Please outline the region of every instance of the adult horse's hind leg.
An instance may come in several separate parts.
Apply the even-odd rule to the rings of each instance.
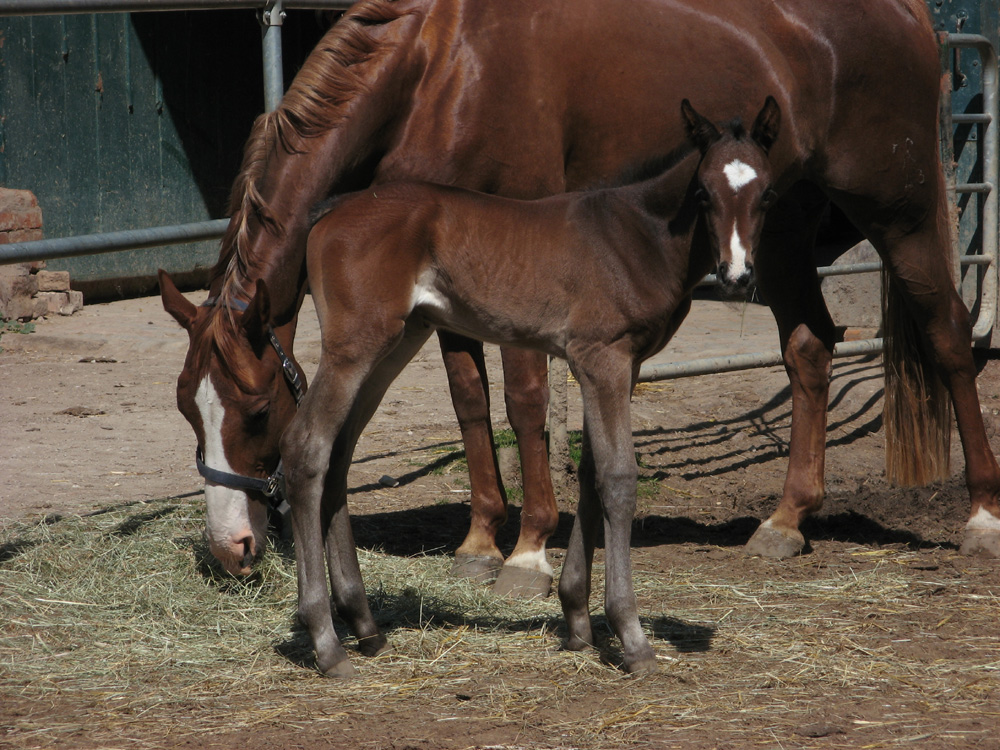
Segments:
[[[817,224],[827,200],[808,200],[802,201],[783,200],[772,209],[760,247],[755,257],[759,288],[776,319],[784,362],[792,390],[792,420],[788,470],[781,499],[775,511],[756,531],[745,547],[747,553],[776,558],[786,558],[800,553],[806,544],[798,526],[805,517],[819,510],[823,500],[827,408],[834,336],[834,326],[823,300],[811,252]]]
[[[971,512],[961,549],[963,553],[1000,557],[1000,469],[989,445],[984,426],[975,382],[976,370],[971,347],[971,326],[969,312],[952,284],[947,249],[950,245],[945,206],[941,206],[912,231],[905,233],[890,233],[869,227],[870,237],[897,283],[893,285],[902,295],[925,337],[939,374],[951,397],[965,458],[967,486],[970,494]]]

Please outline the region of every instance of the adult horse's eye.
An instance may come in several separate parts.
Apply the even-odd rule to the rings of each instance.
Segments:
[[[766,210],[777,200],[778,196],[774,190],[769,188],[764,193],[761,200],[761,207]]]
[[[257,422],[262,421],[267,418],[270,408],[270,402],[268,401],[254,407],[248,414],[248,418],[252,421]]]
[[[704,188],[700,188],[695,192],[694,197],[699,203],[702,207],[708,207],[710,202],[708,192]]]

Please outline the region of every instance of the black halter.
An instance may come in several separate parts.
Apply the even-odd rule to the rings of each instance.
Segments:
[[[283,464],[280,458],[275,471],[265,479],[232,473],[212,468],[205,464],[203,454],[199,446],[196,450],[196,465],[199,473],[206,481],[235,490],[257,492],[267,497],[272,507],[282,513],[286,512],[285,490]],[[279,342],[273,327],[269,322],[267,330],[268,338],[281,363],[283,375],[291,388],[297,407],[300,403],[306,390],[296,367]],[[241,300],[232,300],[225,305],[240,312],[245,312],[249,304]],[[210,297],[200,306],[213,308],[218,302],[218,297]]]

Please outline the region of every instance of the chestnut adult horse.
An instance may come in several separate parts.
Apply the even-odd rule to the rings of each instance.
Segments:
[[[630,400],[641,363],[664,347],[689,311],[692,291],[712,267],[733,286],[746,286],[766,212],[774,198],[768,153],[780,130],[781,110],[769,96],[749,133],[738,122],[722,132],[683,101],[679,112],[693,145],[664,157],[655,176],[622,187],[561,194],[533,201],[514,200],[456,188],[410,182],[387,183],[336,199],[308,236],[307,271],[322,330],[322,353],[314,384],[281,439],[297,558],[299,618],[310,632],[321,672],[342,677],[355,671],[334,630],[326,571],[328,567],[338,614],[354,627],[363,651],[376,652],[385,645],[368,607],[347,513],[347,476],[356,442],[391,382],[437,328],[497,343],[534,349],[566,359],[581,388],[584,414],[579,506],[558,589],[569,630],[567,648],[578,650],[594,645],[589,609],[593,552],[603,517],[606,569],[605,604],[609,622],[622,643],[626,671],[653,671],[657,661],[640,625],[631,576],[630,531],[636,504],[637,469],[631,429]]]
[[[533,198],[594,185],[685,140],[675,113],[682,96],[695,96],[709,118],[754,116],[754,111],[731,112],[732,102],[760,102],[773,91],[786,122],[772,155],[779,201],[770,211],[755,264],[759,290],[775,314],[794,401],[788,477],[779,506],[748,543],[750,552],[785,557],[803,549],[800,521],[822,504],[826,413],[834,328],[822,299],[811,256],[814,230],[826,199],[835,202],[878,249],[954,403],[964,450],[972,510],[962,550],[1000,556],[1000,471],[987,443],[976,396],[967,311],[949,286],[947,209],[937,150],[938,51],[923,0],[743,0],[581,0],[539,3],[531,0],[364,0],[347,13],[312,52],[277,110],[256,122],[233,193],[232,218],[210,287],[212,305],[194,309],[163,279],[164,306],[190,331],[190,351],[178,384],[178,403],[194,428],[205,466],[218,472],[206,481],[209,535],[215,555],[233,572],[246,572],[263,541],[265,510],[258,489],[224,487],[228,475],[270,476],[278,463],[278,437],[294,412],[294,399],[268,335],[290,352],[304,281],[309,209],[331,194],[391,180],[421,179],[519,198]],[[546,394],[543,357],[504,349],[505,391],[510,422],[518,438],[525,481],[521,536],[501,575],[521,571],[547,580],[544,544],[557,522],[543,440]],[[457,552],[457,561],[501,560],[493,536],[506,511],[493,456],[480,346],[450,333],[440,338],[470,466],[473,514],[470,533]]]

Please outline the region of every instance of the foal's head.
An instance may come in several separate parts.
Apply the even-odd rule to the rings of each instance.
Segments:
[[[742,296],[753,281],[754,252],[758,245],[767,209],[778,198],[771,184],[772,175],[768,154],[778,135],[781,117],[780,109],[774,98],[769,96],[748,135],[740,124],[721,132],[712,122],[693,109],[686,98],[681,105],[687,136],[698,147],[702,156],[696,176],[697,192],[717,262],[717,277],[725,296]]]
[[[211,551],[230,573],[245,575],[251,571],[251,563],[264,546],[268,524],[267,498],[259,488],[242,486],[240,480],[266,480],[275,470],[279,462],[278,438],[296,411],[295,400],[283,376],[281,363],[268,338],[269,303],[266,285],[259,281],[253,298],[242,311],[242,303],[194,306],[177,289],[166,274],[160,273],[162,305],[189,333],[189,350],[177,384],[177,405],[195,431],[205,485],[207,511],[206,534]]]

